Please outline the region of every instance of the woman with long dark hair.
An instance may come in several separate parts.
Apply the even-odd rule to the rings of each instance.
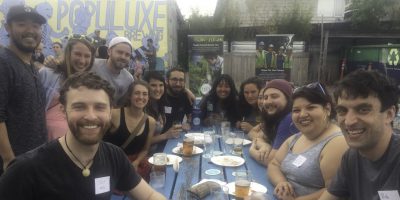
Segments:
[[[237,91],[233,80],[230,76],[226,74],[221,74],[213,83],[212,88],[208,94],[202,99],[200,103],[201,115],[201,120],[203,125],[207,126],[224,121],[229,121],[231,124],[231,126],[235,126],[239,119],[237,108],[237,99],[238,101]]]
[[[237,128],[242,129],[246,134],[255,126],[261,122],[261,115],[260,111],[258,107],[258,96],[259,92],[265,85],[263,81],[257,77],[251,77],[243,82],[240,87],[239,98],[239,109],[241,122],[237,124]]]

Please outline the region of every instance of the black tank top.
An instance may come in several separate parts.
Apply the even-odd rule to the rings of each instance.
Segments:
[[[127,140],[131,133],[129,131],[126,125],[124,110],[124,108],[121,108],[120,119],[120,123],[119,127],[115,133],[113,133],[107,132],[104,137],[103,140],[107,142],[111,143],[117,146],[120,146]],[[127,155],[131,155],[139,153],[144,147],[145,146],[148,135],[149,129],[149,119],[147,119],[145,123],[145,127],[142,133],[143,134],[138,135],[129,143],[125,149],[123,149],[124,151]]]

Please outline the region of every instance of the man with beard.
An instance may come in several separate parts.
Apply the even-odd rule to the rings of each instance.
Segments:
[[[0,154],[3,162],[0,168],[0,174],[3,169],[5,170],[8,164],[18,155],[26,152],[44,143],[47,139],[47,135],[45,123],[45,94],[37,73],[32,63],[31,56],[35,49],[40,43],[42,36],[41,26],[46,22],[45,18],[36,12],[32,7],[21,5],[11,7],[7,15],[5,27],[9,36],[10,42],[8,48],[0,48]]]
[[[61,108],[65,114],[68,122],[69,130],[66,135],[58,139],[54,140],[18,157],[12,164],[0,180],[0,200],[18,200],[41,199],[46,200],[55,199],[64,200],[79,199],[86,200],[90,199],[105,200],[111,199],[113,189],[124,191],[133,199],[146,199],[157,200],[165,198],[149,186],[135,171],[122,150],[118,147],[102,141],[103,136],[110,126],[113,90],[109,83],[92,72],[75,73],[66,80],[60,91]]]
[[[183,69],[176,67],[171,69],[166,73],[167,81],[167,90],[165,94],[165,100],[164,111],[166,119],[162,132],[162,134],[166,133],[173,125],[176,128],[182,128],[186,130],[190,129],[189,125],[191,121],[192,105],[191,101],[187,92],[188,92],[185,88],[185,75]],[[166,139],[157,145],[157,151],[159,152],[163,150],[166,143]],[[183,120],[186,115],[187,121],[182,124]]]
[[[253,141],[249,151],[251,156],[260,163],[267,166],[274,156],[276,152],[285,140],[292,135],[298,132],[296,127],[293,125],[291,116],[292,102],[292,98],[293,88],[288,81],[281,79],[275,79],[268,82],[265,88],[259,93],[259,101],[262,101],[262,107],[261,114],[264,122],[256,126],[248,134]]]
[[[396,85],[389,81],[383,74],[374,71],[366,71],[362,70],[351,73],[338,83],[334,93],[335,99],[337,103],[336,109],[337,113],[337,122],[341,129],[350,148],[343,156],[341,164],[336,175],[332,180],[329,187],[320,198],[320,200],[335,200],[342,199],[363,200],[367,199],[372,200],[400,200],[400,135],[394,133],[392,123],[398,110],[399,90]]]
[[[132,51],[132,44],[127,38],[123,37],[115,37],[110,41],[108,51],[109,59],[96,59],[93,65],[92,70],[96,73],[101,77],[109,82],[113,86],[115,90],[114,99],[115,103],[114,106],[119,107],[123,106],[124,100],[123,98],[127,91],[130,85],[134,80],[133,76],[129,72],[126,68],[127,68],[129,63]]]

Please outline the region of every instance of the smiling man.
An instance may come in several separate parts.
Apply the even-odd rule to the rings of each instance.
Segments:
[[[7,48],[0,48],[0,154],[4,164],[0,168],[0,175],[3,168],[6,169],[7,165],[18,155],[26,152],[40,145],[46,141],[47,137],[45,122],[45,100],[44,91],[35,69],[32,63],[31,56],[35,49],[40,43],[42,36],[41,25],[46,22],[45,18],[36,12],[33,8],[27,6],[20,5],[11,7],[7,15],[5,27],[9,35],[10,43]]]
[[[115,102],[115,106],[119,107],[123,106],[124,99],[123,98],[127,91],[130,85],[134,80],[133,76],[129,72],[127,69],[130,59],[132,52],[132,44],[127,38],[123,37],[115,37],[110,41],[108,51],[109,59],[96,59],[93,65],[92,70],[97,74],[110,83],[115,90],[114,98]]]
[[[350,74],[340,81],[334,94],[337,102],[337,121],[342,130],[346,140],[350,148],[343,156],[340,168],[328,189],[321,197],[320,200],[335,200],[341,198],[349,198],[353,200],[381,200],[385,199],[389,200],[400,199],[399,193],[400,183],[400,135],[393,133],[392,123],[398,109],[397,104],[399,97],[399,93],[398,88],[389,81],[382,74],[375,72],[359,71]]]
[[[60,91],[61,109],[65,112],[70,131],[64,136],[43,145],[34,150],[20,156],[12,163],[7,171],[0,180],[0,200],[24,200],[37,199],[48,200],[52,199],[67,200],[86,200],[90,199],[103,200],[109,200],[114,189],[125,192],[133,199],[161,200],[165,198],[153,189],[137,174],[122,150],[118,147],[102,141],[103,136],[110,126],[113,89],[109,83],[93,73],[87,72],[74,74],[66,80]]]

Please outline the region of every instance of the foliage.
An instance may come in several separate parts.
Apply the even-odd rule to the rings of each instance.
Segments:
[[[350,7],[351,15],[350,19],[353,29],[365,32],[377,32],[390,30],[395,29],[399,29],[400,13],[400,3],[396,0],[353,0],[353,1]]]
[[[301,6],[295,3],[292,8],[279,13],[275,16],[273,25],[276,29],[276,33],[283,34],[288,34],[292,33],[295,34],[295,40],[306,40],[310,37],[310,33],[312,29],[312,25],[310,22],[312,17],[312,13],[311,9],[305,9]]]

